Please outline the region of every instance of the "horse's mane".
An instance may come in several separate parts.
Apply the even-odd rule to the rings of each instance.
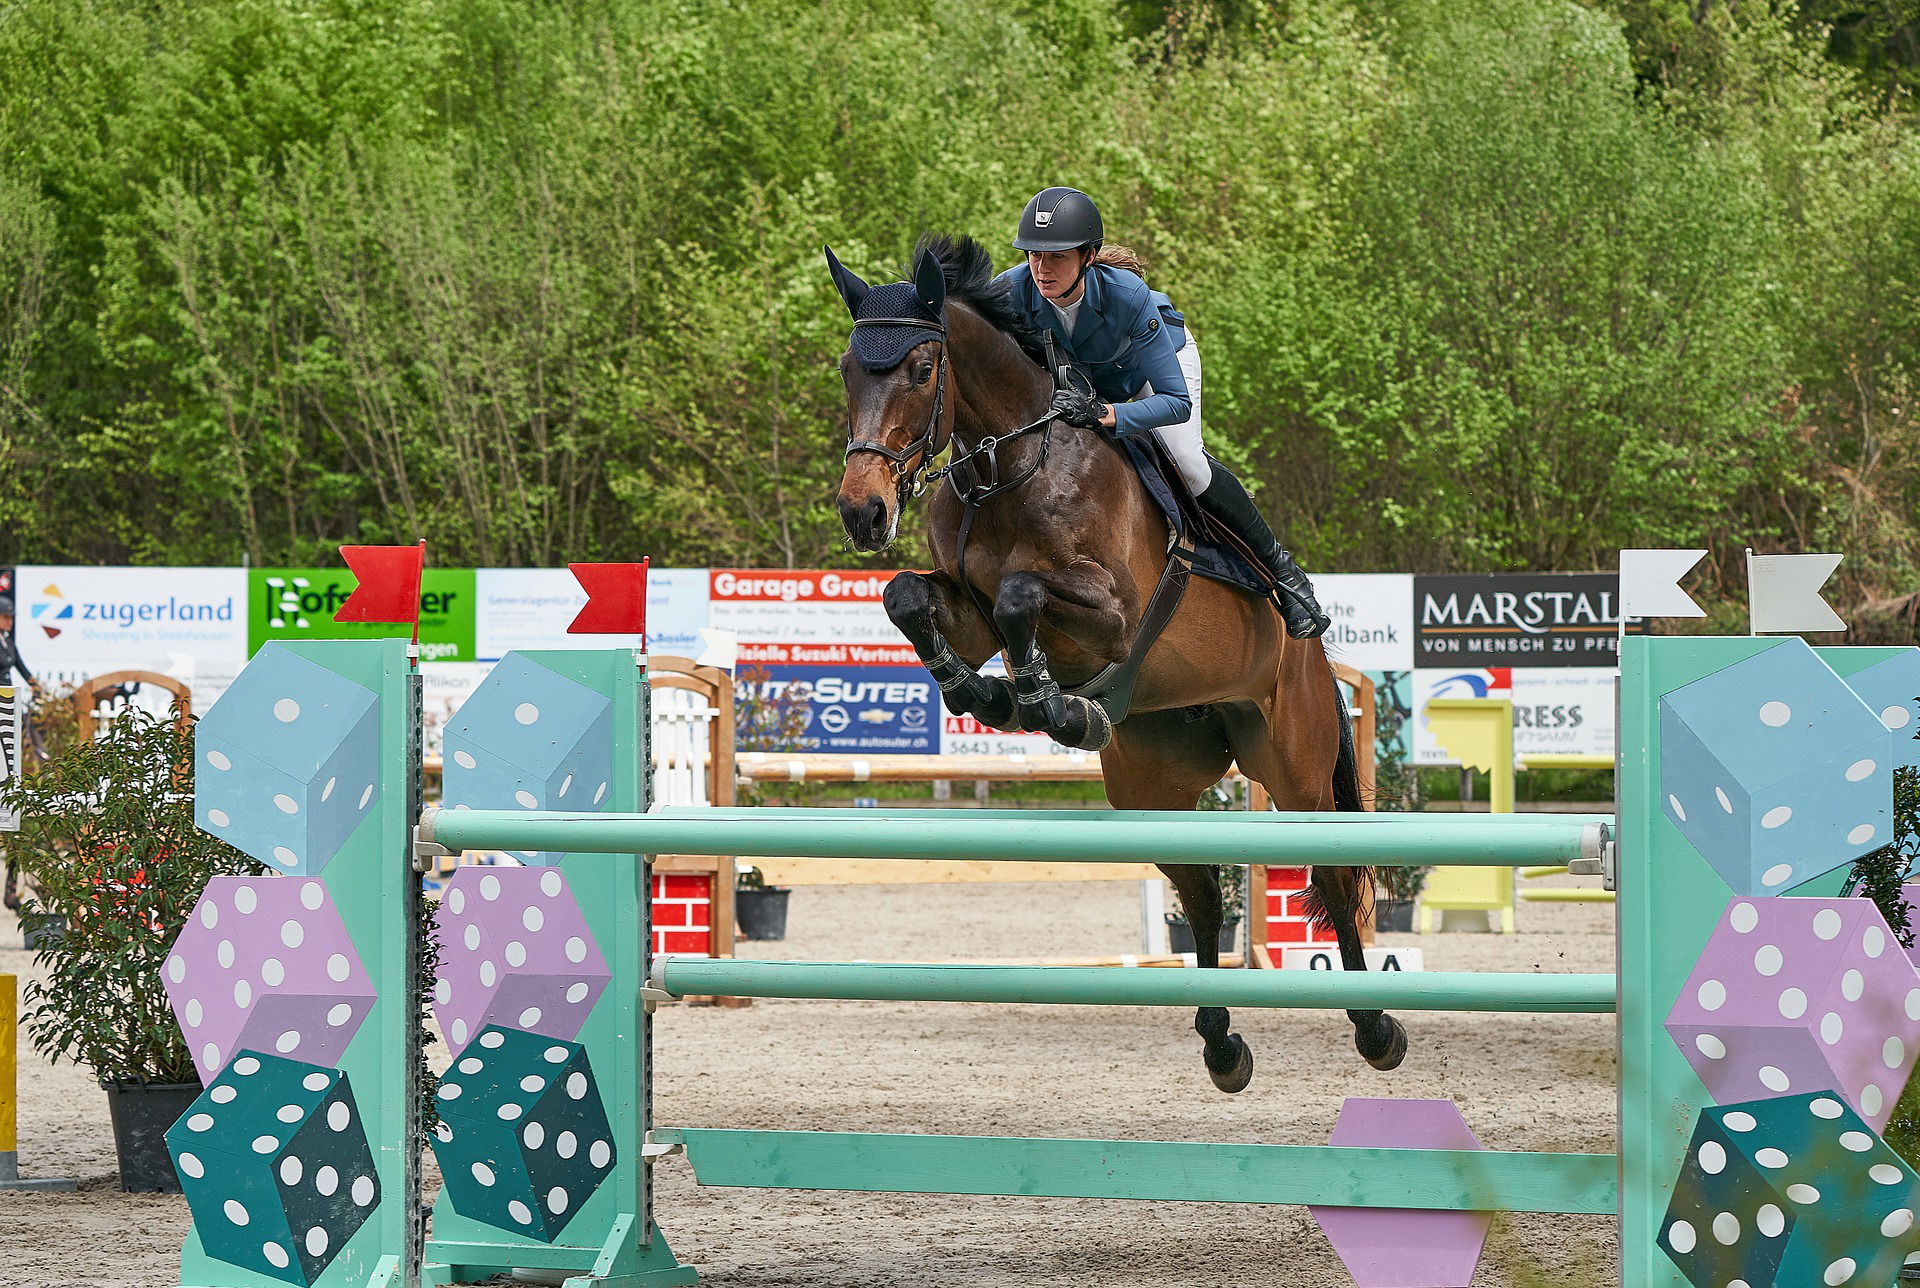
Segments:
[[[1044,365],[1044,351],[1039,335],[1028,326],[1023,313],[1014,305],[1007,287],[996,281],[990,253],[972,237],[925,233],[917,243],[912,260],[917,262],[922,251],[931,251],[943,268],[948,298],[968,305],[994,328],[1012,337],[1035,363]]]

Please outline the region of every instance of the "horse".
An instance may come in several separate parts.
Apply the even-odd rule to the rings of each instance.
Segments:
[[[1192,809],[1233,763],[1267,790],[1279,810],[1362,810],[1352,727],[1321,639],[1291,639],[1270,602],[1222,583],[1196,578],[1145,654],[1118,724],[1100,699],[1076,691],[1127,663],[1172,556],[1174,533],[1112,440],[1048,417],[1056,380],[993,273],[990,255],[971,238],[927,236],[917,246],[910,280],[869,286],[826,251],[830,272],[856,326],[839,364],[848,406],[846,456],[836,501],[849,541],[859,551],[877,554],[897,538],[902,510],[933,483],[927,528],[934,571],[898,573],[885,589],[884,608],[938,684],[947,710],[998,730],[1044,732],[1066,746],[1100,751],[1109,804],[1121,809]],[[1315,866],[1307,899],[1316,923],[1333,928],[1345,969],[1367,969],[1357,919],[1370,904],[1370,869]],[[1208,865],[1161,865],[1194,931],[1200,967],[1218,967],[1223,904],[1217,871]],[[1254,1056],[1222,1007],[1202,1007],[1194,1017],[1208,1074],[1221,1091],[1238,1092],[1251,1082]],[[1393,1069],[1407,1053],[1405,1028],[1381,1010],[1349,1010],[1356,1050],[1375,1069]],[[1008,678],[984,676],[978,668],[1004,651]],[[954,463],[939,471],[932,464],[951,445]]]

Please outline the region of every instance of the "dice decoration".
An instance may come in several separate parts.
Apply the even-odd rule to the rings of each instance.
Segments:
[[[281,647],[270,643],[256,656],[196,727],[195,824],[277,871],[302,875],[320,874],[377,802],[378,701],[369,689]]]
[[[457,1057],[477,1034],[493,1025],[564,1039],[576,1037],[612,975],[562,872],[552,867],[467,867],[459,868],[447,884],[437,915],[441,965],[434,993],[435,1013],[451,1052]]]
[[[1492,1213],[1467,1211],[1315,1206],[1309,1210],[1359,1288],[1466,1288],[1471,1284],[1492,1223]],[[1336,1146],[1466,1150],[1482,1148],[1452,1100],[1355,1098],[1344,1099],[1329,1143]]]
[[[1661,803],[1665,815],[1737,894],[1780,893],[1887,843],[1892,836],[1892,740],[1884,723],[1800,640],[1767,650],[1668,693],[1660,702],[1662,748]]]
[[[444,801],[453,808],[595,811],[604,809],[612,774],[612,708],[607,697],[522,654],[509,653],[484,680],[445,728]],[[524,852],[516,856],[536,866],[559,863],[559,853]]]
[[[379,1203],[380,1190],[372,1152],[346,1077],[338,1071],[248,1050],[237,1055],[165,1136],[201,1242],[208,1255],[292,1284],[310,1285],[337,1256]]]
[[[226,877],[211,878],[164,966],[162,981],[203,1083],[209,1083],[240,1049],[249,1048],[326,1065],[336,1064],[376,1002],[377,993],[324,883],[315,877]]]
[[[1908,649],[1846,677],[1846,682],[1893,735],[1892,748],[1895,766],[1920,767],[1920,650]]]
[[[609,1120],[584,1048],[578,1044],[491,1026],[479,1034],[440,1081],[433,1146],[453,1210],[477,1221],[552,1242],[613,1169],[617,1156]]]
[[[1914,1215],[1920,1208],[1920,1178],[1850,1109],[1831,1094],[1818,1092],[1705,1109],[1701,1113],[1657,1241],[1695,1288],[1809,1288],[1816,1285],[1880,1288],[1893,1283],[1907,1254],[1920,1246]]]
[[[1876,905],[1868,899],[1735,899],[1728,906],[1666,1020],[1667,1030],[1716,1101],[1723,1104],[1771,1095],[1829,1089],[1839,1094],[1876,1129],[1885,1125],[1920,1053],[1920,979]]]

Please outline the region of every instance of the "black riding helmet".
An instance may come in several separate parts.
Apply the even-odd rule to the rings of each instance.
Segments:
[[[1030,200],[1020,218],[1016,236],[1012,244],[1018,250],[1031,252],[1065,251],[1086,247],[1097,251],[1104,241],[1103,222],[1097,206],[1088,195],[1074,188],[1055,186],[1042,190]]]

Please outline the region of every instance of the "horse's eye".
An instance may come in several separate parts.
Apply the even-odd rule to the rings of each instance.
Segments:
[[[922,363],[917,365],[914,371],[913,380],[916,385],[924,385],[931,377],[933,370],[932,363]]]

